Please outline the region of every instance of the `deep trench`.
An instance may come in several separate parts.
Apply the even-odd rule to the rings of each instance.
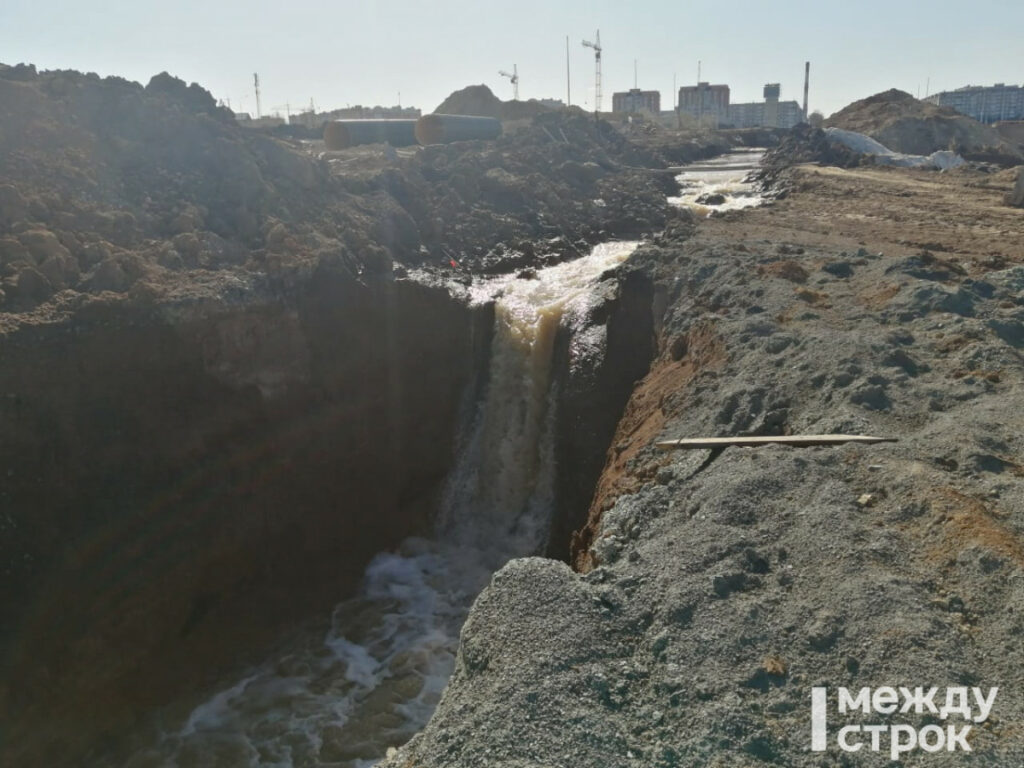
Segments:
[[[70,753],[101,761],[145,748],[154,728],[163,731],[238,672],[260,662],[285,637],[332,614],[332,605],[374,579],[365,569],[373,557],[417,536],[428,538],[459,454],[458,441],[488,385],[495,324],[495,303],[471,303],[456,287],[407,280],[364,282],[324,270],[303,286],[253,296],[231,308],[103,308],[58,327],[28,329],[8,342],[3,380],[11,433],[5,501],[36,513],[18,522],[22,560],[7,588],[30,597],[3,637],[7,678],[20,714],[11,730],[18,764],[62,764]],[[571,532],[582,525],[620,414],[655,352],[651,280],[627,265],[608,272],[593,284],[594,301],[549,328],[551,422],[549,526],[530,546],[535,552],[567,560]],[[215,747],[233,759],[229,739]],[[372,757],[348,750],[346,758]]]
[[[105,765],[164,766],[168,738],[177,764],[247,764],[253,751],[226,730],[201,744],[172,743],[242,685],[274,698],[276,680],[301,678],[324,689],[306,706],[330,708],[330,679],[358,682],[359,659],[350,652],[366,638],[366,623],[348,598],[383,589],[373,600],[400,623],[404,597],[386,590],[423,583],[446,560],[424,543],[444,530],[442,511],[481,407],[496,376],[492,363],[500,301],[470,301],[474,288],[431,276],[355,276],[340,265],[325,263],[295,280],[226,282],[215,297],[199,295],[170,302],[92,302],[66,318],[19,328],[0,339],[0,420],[6,431],[0,462],[8,471],[0,498],[8,510],[0,598],[14,608],[0,632],[0,713],[9,714],[0,760],[17,765]],[[568,561],[574,532],[583,528],[622,410],[656,354],[656,316],[661,314],[650,274],[627,261],[594,276],[585,289],[591,300],[546,327],[546,451],[529,474],[545,476],[548,514],[525,546],[480,565],[475,591],[507,557],[537,554]],[[443,686],[446,672],[426,697],[395,684],[392,698],[369,710],[369,721],[415,699],[424,706],[403,724],[370,722],[365,730],[388,734],[372,744],[341,727],[317,735],[313,753],[291,763],[314,765],[328,748],[332,764],[361,765],[410,735],[408,724],[423,724]],[[296,649],[306,646],[317,659],[329,650],[355,671],[316,677]],[[266,669],[267,659],[278,659],[269,684],[244,673]],[[455,638],[473,591],[453,614]],[[288,731],[269,736],[289,741]]]

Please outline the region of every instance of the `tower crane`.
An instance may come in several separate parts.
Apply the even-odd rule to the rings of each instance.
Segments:
[[[517,70],[517,65],[514,65],[512,73],[502,70],[499,71],[499,75],[505,77],[509,78],[513,87],[514,97],[515,102],[519,100],[519,78]]]
[[[601,110],[601,59],[602,49],[600,41],[600,32],[597,30],[594,42],[583,40],[582,46],[594,49],[595,53],[595,114],[599,114]]]

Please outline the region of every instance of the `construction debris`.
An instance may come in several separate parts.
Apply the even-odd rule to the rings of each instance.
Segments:
[[[327,122],[324,127],[323,138],[327,150],[336,151],[363,144],[386,143],[396,147],[409,146],[417,143],[415,132],[417,121],[413,119],[363,119],[361,120],[342,120]]]

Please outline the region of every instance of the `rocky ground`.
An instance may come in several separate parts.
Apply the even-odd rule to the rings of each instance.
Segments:
[[[1000,688],[990,719],[972,728],[969,752],[907,753],[899,765],[1019,765],[1024,758],[1021,631],[1024,608],[1024,246],[1024,213],[1002,204],[1013,174],[801,166],[781,174],[788,194],[768,207],[733,213],[693,225],[683,218],[633,258],[633,267],[655,277],[660,355],[627,406],[592,505],[590,523],[575,536],[574,566],[541,559],[514,560],[498,573],[477,601],[463,630],[457,671],[429,727],[388,761],[387,766],[569,765],[644,766],[891,765],[888,753],[839,753],[834,740],[825,754],[809,751],[811,687],[939,686],[939,707],[946,687]],[[899,439],[883,445],[659,452],[653,442],[676,437],[857,432]],[[926,711],[864,722],[946,723]]]

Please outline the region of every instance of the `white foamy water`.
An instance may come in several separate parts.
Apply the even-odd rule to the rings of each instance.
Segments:
[[[680,186],[680,195],[668,198],[671,204],[695,210],[699,215],[708,216],[718,212],[754,207],[763,203],[763,198],[754,183],[748,180],[749,175],[756,169],[764,153],[764,149],[748,149],[694,164],[677,175],[676,179]],[[711,195],[721,195],[725,198],[723,202],[713,203],[701,199]]]
[[[638,245],[634,241],[599,245],[588,256],[538,271],[536,279],[496,278],[473,286],[473,301],[495,301],[495,328],[488,383],[471,424],[465,426],[461,450],[439,513],[434,539],[408,538],[395,553],[381,553],[368,565],[359,595],[336,606],[327,635],[306,638],[197,707],[179,729],[164,733],[157,745],[132,757],[129,768],[268,768],[366,768],[384,756],[386,748],[404,743],[428,721],[453,670],[459,632],[469,607],[495,570],[512,558],[536,553],[544,547],[553,510],[554,464],[554,398],[550,379],[555,332],[565,314],[586,309],[596,277],[625,260]]]

